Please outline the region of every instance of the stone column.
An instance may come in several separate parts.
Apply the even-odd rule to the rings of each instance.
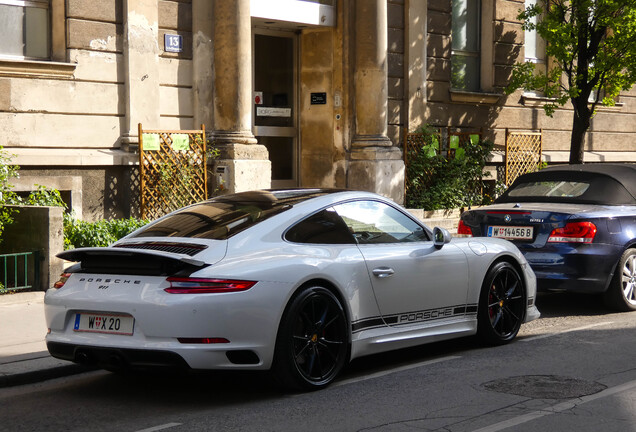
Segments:
[[[138,143],[137,126],[140,122],[145,129],[156,129],[160,128],[159,61],[158,28],[158,0],[124,0],[124,56],[126,103],[125,131],[122,137],[122,144]]]
[[[225,167],[225,184],[216,184],[217,188],[233,192],[271,187],[271,165],[266,147],[258,144],[252,132],[252,58],[250,0],[214,0],[213,12],[214,16],[213,48],[214,102],[214,140],[221,152],[220,159],[216,161],[215,176],[221,182],[220,167]]]
[[[213,10],[212,3],[208,0],[192,0],[193,66],[193,97],[194,127],[198,129],[202,123],[205,125],[207,132],[213,130],[214,123],[213,98],[213,90],[214,80],[212,68],[213,64]]]
[[[404,165],[400,148],[394,147],[387,135],[388,101],[388,47],[387,4],[386,0],[355,0],[355,63],[354,67],[355,107],[355,131],[352,143],[348,177],[349,188],[373,191],[389,197],[399,202],[403,202],[404,188]]]

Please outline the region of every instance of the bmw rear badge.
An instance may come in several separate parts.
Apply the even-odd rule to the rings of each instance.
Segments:
[[[505,222],[510,222],[511,220],[511,216],[507,214],[504,218]]]

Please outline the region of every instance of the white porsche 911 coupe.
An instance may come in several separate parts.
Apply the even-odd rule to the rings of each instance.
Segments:
[[[365,355],[474,334],[490,345],[507,343],[516,336],[522,323],[539,317],[535,304],[536,278],[522,255],[510,241],[492,238],[453,238],[442,228],[429,229],[391,201],[371,193],[338,190],[298,189],[248,192],[222,196],[180,209],[151,223],[106,248],[83,248],[63,252],[57,256],[75,262],[45,295],[48,349],[54,357],[110,369],[164,366],[192,369],[270,369],[284,386],[299,389],[316,389],[330,384],[351,359]]]

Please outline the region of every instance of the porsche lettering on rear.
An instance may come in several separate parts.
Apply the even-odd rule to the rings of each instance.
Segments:
[[[90,283],[94,282],[99,283],[125,284],[130,284],[137,285],[141,284],[141,280],[122,279],[118,278],[117,279],[103,278],[87,278],[83,277],[79,278],[79,282],[86,282]]]

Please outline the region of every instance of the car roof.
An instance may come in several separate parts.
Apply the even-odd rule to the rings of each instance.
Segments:
[[[532,173],[528,173],[518,177],[508,190],[512,190],[518,185],[523,183],[556,180],[589,181],[593,180],[596,185],[579,200],[583,202],[593,204],[632,205],[636,204],[636,164],[628,163],[623,164],[613,163],[597,163],[595,164],[580,164],[553,166]],[[506,192],[496,202],[509,202],[519,200],[519,198],[510,198]]]
[[[281,205],[292,205],[309,199],[340,192],[344,192],[347,190],[339,189],[315,188],[292,188],[288,189],[281,189],[259,190],[249,191],[226,195],[222,195],[212,198],[207,201],[214,202],[240,203],[267,204],[274,206]]]

